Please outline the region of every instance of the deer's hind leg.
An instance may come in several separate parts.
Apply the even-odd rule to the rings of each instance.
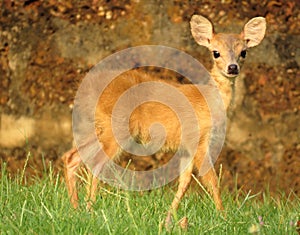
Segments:
[[[80,157],[76,147],[73,147],[73,148],[66,152],[62,157],[64,164],[64,174],[68,192],[70,199],[70,201],[74,208],[78,208],[78,194],[76,186],[77,177],[76,175],[81,162],[82,161]]]
[[[95,176],[89,171],[88,174],[88,180],[87,184],[86,189],[87,194],[86,195],[87,206],[85,207],[90,210],[92,205],[96,200],[96,194],[98,182],[98,178]]]

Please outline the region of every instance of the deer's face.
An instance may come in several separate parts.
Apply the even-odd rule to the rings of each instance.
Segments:
[[[194,15],[190,22],[191,28],[191,32],[196,42],[200,45],[207,47],[211,52],[213,56],[214,60],[214,69],[220,72],[223,76],[231,78],[235,77],[239,74],[242,63],[246,56],[246,49],[257,45],[261,42],[264,37],[266,29],[266,23],[265,18],[261,17],[256,17],[247,22],[244,27],[240,34],[235,34],[215,33],[212,24],[209,20],[202,16],[198,15]]]
[[[240,69],[246,57],[246,52],[247,46],[245,42],[240,35],[236,34],[215,34],[211,40],[209,48],[212,54],[215,63],[215,67],[223,76],[233,78],[240,74]]]

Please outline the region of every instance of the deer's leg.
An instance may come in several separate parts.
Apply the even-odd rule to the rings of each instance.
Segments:
[[[180,202],[188,188],[190,184],[192,178],[193,164],[191,163],[185,171],[181,174],[179,178],[179,182],[178,189],[173,200],[172,205],[171,203],[171,208],[167,215],[165,222],[166,226],[170,225],[172,221],[172,214],[178,209],[179,205]]]
[[[63,155],[64,167],[64,172],[67,188],[71,203],[75,209],[76,208],[78,207],[78,195],[76,185],[76,179],[77,181],[76,173],[81,162],[81,159],[76,148],[77,147],[74,147],[71,149]]]
[[[87,193],[85,199],[87,203],[87,209],[91,209],[92,204],[95,202],[96,198],[96,194],[98,183],[97,173],[98,175],[102,169],[102,168],[106,161],[106,159],[101,154],[99,155],[95,155],[94,158],[87,164],[95,168],[90,169],[94,172],[88,171],[87,176],[87,182],[86,191]],[[113,136],[112,133],[108,127],[104,133],[103,131],[101,138],[101,142],[105,144],[103,144],[102,150],[108,157],[113,158],[119,150],[118,149],[118,145]]]
[[[87,188],[86,187],[87,193],[86,197],[87,205],[87,209],[91,209],[92,203],[94,203],[96,200],[96,193],[97,189],[98,181],[97,177],[96,177],[92,174],[89,172]]]
[[[218,185],[218,178],[214,168],[212,166],[205,175],[201,176],[201,181],[206,188],[208,189],[212,196],[215,203],[217,209],[219,210],[223,210],[222,199],[221,201],[220,191]]]
[[[223,209],[222,202],[218,185],[218,178],[216,173],[212,161],[211,163],[211,158],[209,154],[209,135],[204,135],[202,141],[203,145],[198,149],[199,153],[200,154],[196,156],[202,156],[196,159],[195,160],[195,166],[201,176],[200,178],[202,183],[212,196],[216,207],[219,211]],[[205,174],[202,173],[205,172]]]

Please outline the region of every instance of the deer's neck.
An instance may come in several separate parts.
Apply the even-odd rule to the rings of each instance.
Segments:
[[[233,100],[234,93],[235,79],[236,78],[231,79],[226,77],[220,73],[218,69],[214,68],[213,68],[211,72],[211,76],[214,80],[220,92],[221,97],[222,97],[225,108],[227,110]]]

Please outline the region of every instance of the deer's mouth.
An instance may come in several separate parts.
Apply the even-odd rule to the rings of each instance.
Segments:
[[[231,72],[230,73],[226,71],[222,71],[223,76],[224,76],[231,79],[237,77],[239,75],[239,71]]]

